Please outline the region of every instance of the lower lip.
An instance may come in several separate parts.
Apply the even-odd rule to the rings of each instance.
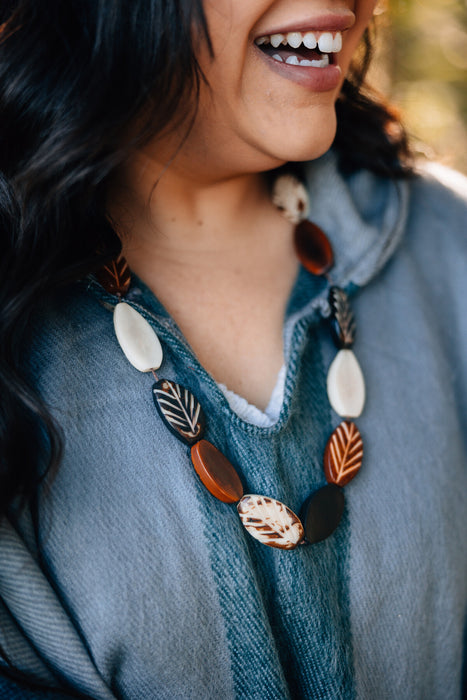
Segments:
[[[306,88],[314,92],[323,92],[332,91],[339,87],[342,73],[339,66],[332,64],[321,68],[304,66],[293,65],[278,61],[269,56],[259,49],[257,49],[262,58],[266,63],[269,68],[281,76]]]

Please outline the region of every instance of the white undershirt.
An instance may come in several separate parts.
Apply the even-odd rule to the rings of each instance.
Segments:
[[[237,414],[240,418],[247,422],[260,427],[268,427],[274,424],[278,419],[282,406],[284,393],[286,368],[284,364],[278,374],[275,386],[273,390],[268,404],[264,412],[255,406],[251,404],[244,398],[229,389],[223,384],[219,383],[218,386],[226,398],[233,412]]]

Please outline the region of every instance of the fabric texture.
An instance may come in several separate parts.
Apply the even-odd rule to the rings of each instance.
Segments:
[[[218,385],[199,364],[176,325],[152,293],[135,279],[127,299],[155,327],[165,350],[160,374],[192,389],[208,416],[207,436],[237,467],[247,491],[279,498],[297,513],[306,497],[325,483],[321,460],[328,437],[340,420],[331,410],[326,393],[326,371],[335,354],[327,324],[329,283],[349,289],[358,324],[355,350],[367,382],[367,405],[358,423],[366,450],[361,473],[345,488],[346,510],[338,530],[323,543],[285,552],[263,546],[245,533],[234,507],[217,502],[194,475],[187,448],[165,429],[154,408],[151,393],[152,380],[129,365],[114,338],[110,308],[117,300],[88,280],[43,309],[36,321],[29,371],[66,435],[65,457],[56,478],[41,489],[34,509],[4,523],[0,535],[0,644],[15,667],[50,686],[75,689],[96,699],[183,698],[428,700],[458,700],[461,696],[462,653],[467,597],[467,364],[465,354],[467,342],[467,186],[464,178],[442,171],[395,183],[362,171],[346,179],[339,174],[332,152],[306,167],[314,221],[328,233],[337,260],[328,282],[300,270],[284,322],[285,370],[267,422]]]

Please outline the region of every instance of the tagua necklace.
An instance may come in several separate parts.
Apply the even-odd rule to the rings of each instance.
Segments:
[[[159,377],[156,373],[163,361],[163,350],[157,335],[147,320],[132,306],[123,300],[130,286],[131,274],[126,261],[121,257],[97,273],[98,282],[110,293],[119,297],[113,312],[114,327],[117,340],[127,359],[139,371],[152,374],[156,380],[152,387],[153,400],[160,418],[171,434],[190,448],[191,463],[200,480],[213,497],[227,504],[236,504],[242,524],[253,537],[265,545],[286,550],[294,549],[298,546],[320,542],[332,534],[340,522],[344,509],[343,487],[356,475],[362,465],[363,447],[361,435],[352,419],[361,415],[365,400],[365,386],[361,369],[352,349],[356,329],[355,320],[346,292],[339,287],[331,286],[329,292],[330,330],[338,352],[329,368],[327,376],[327,393],[332,408],[343,420],[330,436],[324,451],[323,466],[327,484],[307,496],[298,516],[287,506],[269,495],[245,494],[241,479],[235,467],[217,448],[203,437],[206,429],[206,416],[199,401],[189,389],[169,379]],[[297,256],[304,268],[314,275],[327,276],[335,261],[330,242],[320,228],[308,220],[308,195],[302,183],[290,173],[276,179],[273,190],[273,202],[294,225],[294,242]]]

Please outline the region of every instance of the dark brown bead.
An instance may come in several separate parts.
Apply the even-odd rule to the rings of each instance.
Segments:
[[[318,226],[307,220],[304,220],[295,227],[294,239],[297,256],[305,269],[315,275],[325,275],[332,267],[334,262],[333,251],[330,243],[326,235]]]
[[[167,379],[161,379],[152,386],[154,402],[161,418],[172,433],[186,444],[192,445],[203,436],[205,428],[205,416],[200,404],[192,392],[183,386]]]
[[[239,477],[235,469],[228,459],[215,447],[209,442],[205,440],[200,440],[191,448],[191,457],[193,465],[202,482],[209,492],[219,500],[226,503],[236,503],[243,497],[243,487]]]
[[[333,484],[328,484],[312,494],[303,505],[301,513],[305,531],[305,542],[311,544],[319,542],[330,536],[338,526],[343,514],[345,502],[343,492],[341,488]]]
[[[340,486],[346,485],[357,473],[361,467],[363,455],[363,442],[359,431],[355,424],[349,421],[343,421],[334,431],[329,439],[325,449],[324,458],[324,470],[327,481]]]
[[[111,294],[115,294],[123,297],[127,292],[131,281],[131,273],[128,265],[124,257],[121,254],[116,260],[112,261],[97,271],[96,276],[97,281],[103,286],[105,290]]]

